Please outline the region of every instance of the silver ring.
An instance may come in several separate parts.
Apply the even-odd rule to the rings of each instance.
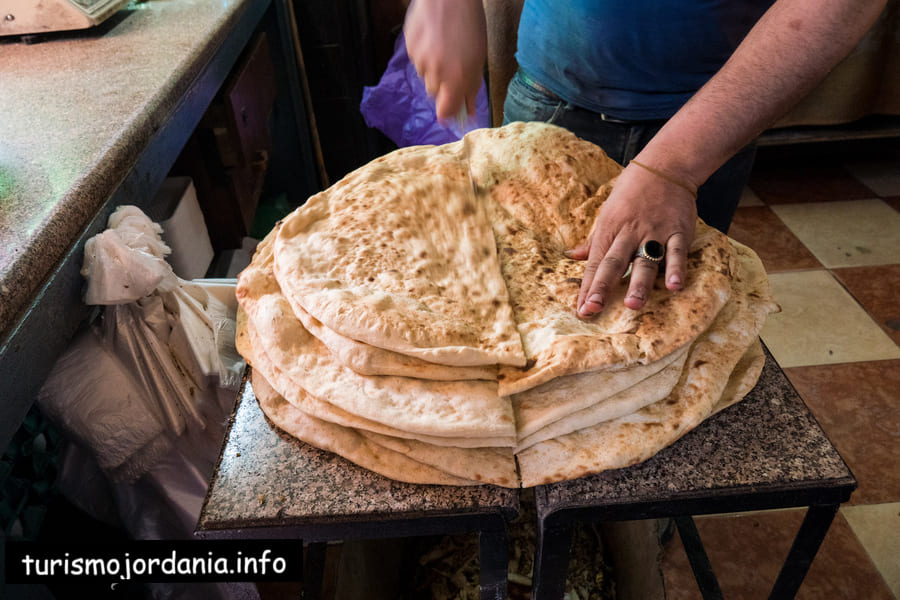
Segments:
[[[665,246],[661,243],[655,240],[648,240],[639,247],[635,255],[635,258],[641,258],[657,264],[661,263],[665,257]]]

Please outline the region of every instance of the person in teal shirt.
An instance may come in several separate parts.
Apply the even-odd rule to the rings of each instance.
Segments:
[[[886,0],[705,0],[630,0],[621,3],[608,0],[525,0],[518,35],[517,60],[521,69],[509,84],[503,119],[552,121],[597,144],[626,167],[597,217],[592,236],[569,254],[587,261],[576,310],[583,319],[600,313],[617,281],[631,268],[625,305],[640,310],[662,267],[667,289],[680,290],[684,281],[687,257],[698,215],[725,232],[752,164],[753,141],[806,94],[856,45],[884,8]],[[486,24],[482,0],[414,0],[404,22],[407,51],[435,104],[438,118],[450,119],[465,107],[472,115],[486,59]],[[653,249],[640,257],[638,249]]]

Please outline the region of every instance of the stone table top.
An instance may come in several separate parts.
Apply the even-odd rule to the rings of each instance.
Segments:
[[[644,504],[647,515],[708,513],[744,510],[749,498],[765,496],[770,508],[802,505],[828,494],[834,499],[848,495],[857,485],[847,466],[772,356],[766,350],[766,363],[756,386],[742,401],[710,417],[679,440],[642,463],[628,468],[608,471],[579,479],[542,486],[536,489],[539,516],[563,509],[596,508],[609,512],[621,507],[624,514],[633,512],[635,505]],[[691,507],[687,512],[672,507],[656,512],[662,503]]]
[[[771,494],[772,507],[800,504],[791,492],[832,487],[847,496],[856,484],[849,470],[769,353],[757,387],[741,402],[713,416],[685,436],[640,465],[535,488],[540,515],[564,508],[624,506],[634,519],[634,506],[644,504],[650,517],[654,506],[688,501],[689,514],[724,512],[734,505],[733,500],[749,494]],[[499,511],[510,518],[518,511],[518,491],[488,485],[468,487],[413,485],[394,481],[365,470],[333,454],[319,450],[274,430],[259,408],[249,384],[245,382],[199,522],[198,530],[266,528],[360,522],[405,516],[413,518]]]
[[[150,139],[170,115],[194,80],[253,0],[148,0],[132,3],[100,26],[88,30],[50,34],[34,43],[27,43],[16,37],[0,38],[0,250],[0,335],[11,326],[14,318],[26,308],[34,293],[127,174]]]
[[[510,520],[517,515],[519,504],[517,490],[488,485],[460,487],[410,484],[392,480],[357,466],[334,454],[320,450],[278,431],[269,424],[257,403],[249,381],[245,381],[210,488],[199,518],[198,531],[263,527],[310,527],[407,519],[425,520],[468,515],[498,515]]]

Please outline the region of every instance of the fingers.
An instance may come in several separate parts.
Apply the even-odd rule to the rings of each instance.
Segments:
[[[659,264],[643,258],[635,258],[632,263],[632,268],[629,285],[624,302],[627,307],[634,310],[638,310],[642,308],[646,302],[659,270]]]
[[[608,250],[604,251],[596,239],[592,244],[578,300],[577,312],[580,317],[588,318],[602,311],[607,304],[616,286],[627,270],[633,254],[634,242],[624,236],[619,236],[613,241]]]
[[[688,249],[687,236],[683,233],[676,233],[669,237],[667,244],[667,249],[665,265],[665,283],[668,290],[679,290],[683,287],[686,275],[687,267],[687,255]]]
[[[606,252],[597,251],[597,256],[589,256],[577,305],[577,314],[583,318],[589,318],[601,312],[609,303],[626,272],[631,268],[624,304],[630,309],[640,310],[646,303],[664,264],[666,285],[669,290],[676,291],[682,289],[686,275],[687,253],[687,234],[675,233],[670,236],[666,244],[665,262],[661,264],[644,258],[635,257],[637,245],[630,236],[619,235]],[[586,257],[590,246],[586,244],[566,253],[568,257],[577,259]]]

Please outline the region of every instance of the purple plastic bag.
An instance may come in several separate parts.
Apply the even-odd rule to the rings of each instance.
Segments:
[[[407,54],[405,38],[401,32],[395,44],[394,53],[380,81],[375,87],[364,87],[360,111],[368,126],[378,128],[399,147],[428,144],[442,144],[459,140],[466,131],[490,126],[489,107],[484,81],[476,97],[476,116],[468,118],[464,132],[461,124],[452,119],[448,122],[440,122],[436,116],[434,99],[428,96],[424,83],[419,77]]]

